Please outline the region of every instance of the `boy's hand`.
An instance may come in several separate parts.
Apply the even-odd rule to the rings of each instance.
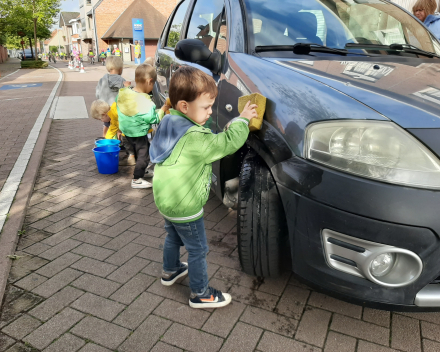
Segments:
[[[169,105],[168,105],[165,103],[162,107],[161,109],[165,112],[166,112],[173,107]]]
[[[121,142],[122,138],[122,133],[119,129],[117,132],[117,136],[118,140],[120,140]]]
[[[131,82],[129,81],[125,81],[124,84],[125,87],[130,87],[131,86]]]
[[[251,104],[251,101],[248,101],[243,110],[240,116],[240,117],[245,118],[249,120],[253,119],[251,118],[256,118],[258,115],[256,108],[259,107],[255,104]]]

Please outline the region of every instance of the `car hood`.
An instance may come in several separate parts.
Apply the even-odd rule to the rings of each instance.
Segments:
[[[432,60],[408,59],[396,61],[372,61],[370,57],[365,60],[347,61],[323,60],[312,61],[296,60],[280,58],[264,58],[269,61],[295,71],[341,92],[367,106],[406,129],[423,128],[440,128],[440,63],[433,63]]]

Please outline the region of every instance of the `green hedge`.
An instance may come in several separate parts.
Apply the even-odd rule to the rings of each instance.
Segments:
[[[21,61],[21,68],[44,68],[48,67],[48,63],[45,61],[37,60],[39,61],[31,60],[23,60],[25,61]]]

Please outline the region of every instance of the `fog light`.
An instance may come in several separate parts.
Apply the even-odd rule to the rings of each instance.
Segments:
[[[379,255],[371,262],[370,270],[371,268],[371,274],[376,277],[380,277],[384,276],[390,272],[395,262],[395,254],[393,253],[383,253]]]

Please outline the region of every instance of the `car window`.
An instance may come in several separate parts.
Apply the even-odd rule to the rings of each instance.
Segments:
[[[226,14],[227,13],[223,12],[222,19],[220,24],[216,46],[216,48],[222,55],[226,52],[227,46],[227,33],[228,31],[226,18]],[[209,49],[213,51],[211,48]]]
[[[380,0],[294,0],[272,0],[268,2],[264,0],[245,0],[247,11],[251,20],[247,23],[251,26],[248,32],[255,46],[282,45],[293,45],[297,43],[313,43],[336,48],[345,48],[347,44],[371,44],[376,45],[409,44],[425,50],[439,53],[439,44],[419,21],[388,1]]]
[[[180,38],[180,35],[184,20],[187,9],[189,4],[189,0],[186,0],[181,3],[179,7],[175,13],[173,20],[170,27],[167,39],[166,47],[172,48],[176,48],[175,47]]]
[[[190,21],[186,38],[191,39],[199,39],[213,52],[215,40],[221,19],[224,5],[224,0],[198,0],[195,5]]]

